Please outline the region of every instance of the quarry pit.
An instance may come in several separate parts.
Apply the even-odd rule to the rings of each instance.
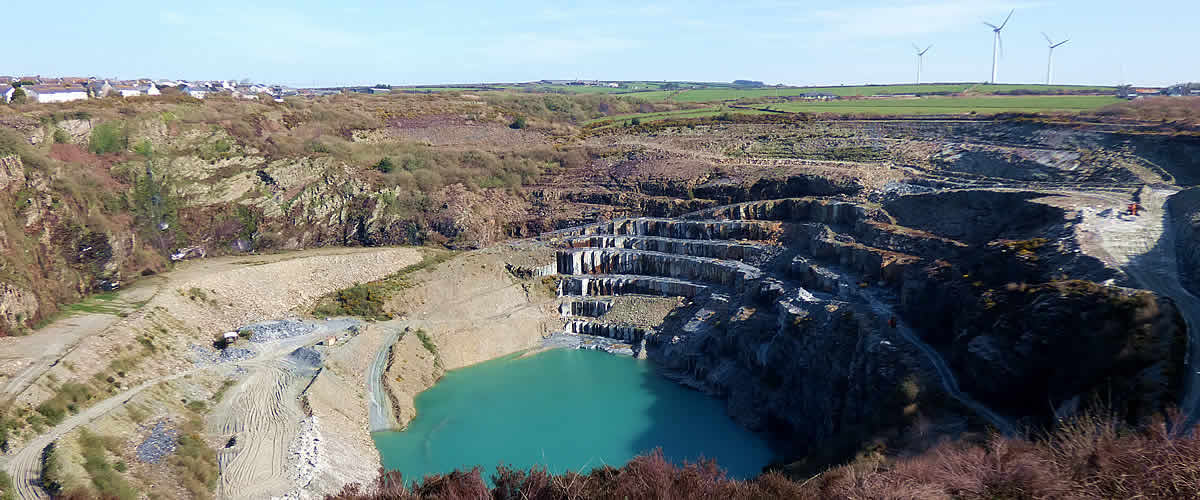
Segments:
[[[394,194],[365,187],[343,201],[336,194],[343,171],[314,163],[261,163],[247,150],[245,160],[264,185],[246,190],[241,202],[262,210],[259,230],[272,232],[276,246],[185,262],[118,293],[112,308],[60,320],[27,336],[2,338],[5,400],[32,415],[72,380],[102,386],[59,421],[33,424],[8,438],[2,462],[20,498],[45,498],[48,468],[65,479],[84,475],[76,443],[83,431],[115,436],[131,449],[168,428],[194,437],[216,451],[216,495],[222,498],[316,498],[373,479],[382,463],[370,433],[405,428],[418,415],[414,398],[447,372],[509,355],[558,348],[586,348],[645,359],[660,376],[718,399],[736,424],[771,440],[785,469],[839,463],[868,449],[917,454],[942,439],[1037,428],[1090,410],[1101,393],[1118,419],[1137,423],[1176,405],[1195,419],[1200,404],[1197,279],[1200,221],[1195,141],[1121,133],[1112,127],[934,119],[891,122],[704,123],[581,136],[589,161],[562,169],[516,194],[448,188],[440,206],[446,217],[428,223],[456,253],[402,245],[414,233],[376,202]],[[389,293],[378,316],[326,321],[313,307],[363,283],[385,283]],[[276,319],[334,325],[215,350],[211,337]],[[170,464],[133,463],[139,484],[161,487],[173,478]],[[191,222],[222,201],[197,182]],[[35,310],[44,299],[8,291],[4,311]],[[2,159],[11,180],[32,183],[39,174],[15,159]],[[181,162],[191,176],[205,179],[216,166]],[[49,350],[39,347],[53,330],[72,332]],[[136,262],[116,245],[113,260]],[[435,133],[416,123],[406,134]],[[549,139],[505,131],[533,142]],[[35,211],[23,223],[42,224]]]

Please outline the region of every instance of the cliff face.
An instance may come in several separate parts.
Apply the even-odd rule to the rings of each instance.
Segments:
[[[28,167],[18,156],[2,156],[0,160],[0,203],[10,208],[0,212],[0,316],[0,335],[20,332],[56,311],[60,304],[75,301],[84,294],[111,286],[122,279],[122,273],[140,259],[138,238],[120,215],[102,213],[94,203],[105,194],[84,191],[88,186],[76,184],[78,178],[50,170]],[[145,269],[155,268],[152,260]]]
[[[1116,275],[1093,258],[1079,256],[1071,227],[1076,218],[1025,193],[974,191],[901,198],[883,208],[814,199],[768,200],[702,210],[681,219],[623,219],[560,231],[544,236],[559,247],[556,266],[562,277],[561,295],[590,297],[633,293],[685,296],[690,302],[644,335],[646,352],[674,379],[726,399],[732,416],[750,428],[771,432],[794,453],[828,452],[882,435],[900,440],[900,430],[937,421],[938,432],[964,428],[953,421],[964,416],[1008,431],[1022,424],[1038,425],[1094,405],[1105,405],[1132,422],[1164,410],[1176,402],[1182,382],[1186,327],[1171,301],[1146,292],[1066,278],[1077,275],[1105,279]],[[578,314],[568,307],[573,331],[619,336],[620,328],[583,327],[606,324],[604,310]],[[639,342],[638,335],[625,335],[617,340]]]
[[[1195,295],[1200,295],[1200,188],[1192,188],[1179,192],[1168,199],[1168,209],[1171,220],[1171,230],[1174,231],[1178,265],[1184,285]]]

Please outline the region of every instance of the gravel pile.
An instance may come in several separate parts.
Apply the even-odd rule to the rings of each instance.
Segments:
[[[254,357],[257,353],[253,349],[243,348],[228,347],[220,351],[219,362],[233,362],[245,360]]]
[[[192,356],[193,362],[196,366],[205,366],[220,363],[220,353],[216,350],[212,348],[196,344],[189,344],[189,350]]]
[[[178,430],[168,427],[167,421],[160,421],[154,425],[149,434],[136,449],[136,455],[139,461],[152,464],[160,463],[175,451],[178,441]]]
[[[250,329],[253,332],[249,339],[251,342],[260,343],[284,339],[309,334],[316,330],[316,326],[312,324],[299,320],[278,320],[258,323],[246,326],[241,329]]]
[[[190,344],[189,349],[195,366],[208,366],[222,363],[242,361],[253,357],[258,354],[254,349],[246,348],[229,347],[225,349],[219,350],[206,346],[195,344]]]
[[[321,354],[311,347],[303,347],[295,350],[289,354],[289,358],[294,362],[302,366],[317,367],[321,365]]]

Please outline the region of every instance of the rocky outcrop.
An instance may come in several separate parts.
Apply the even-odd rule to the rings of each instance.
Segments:
[[[558,252],[558,269],[560,274],[568,275],[585,274],[621,274],[655,276],[710,283],[728,287],[741,288],[750,280],[758,278],[761,274],[758,268],[734,261],[685,256],[658,252],[618,249],[580,249]]]
[[[568,300],[561,301],[559,307],[560,315],[565,317],[570,316],[597,317],[603,316],[609,312],[612,308],[612,300]]]
[[[767,245],[733,241],[709,240],[696,240],[654,237],[628,236],[610,236],[596,235],[587,237],[569,239],[563,242],[563,246],[573,248],[614,248],[649,251],[690,256],[742,261],[753,261],[763,257],[773,249]]]
[[[668,278],[628,275],[591,275],[587,276],[565,276],[559,282],[558,291],[561,296],[606,296],[632,294],[667,296],[694,297],[707,290],[708,286],[692,282]]]

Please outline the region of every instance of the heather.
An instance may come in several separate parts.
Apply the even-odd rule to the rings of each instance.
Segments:
[[[914,456],[880,460],[864,459],[832,468],[811,477],[789,477],[786,466],[743,481],[728,478],[713,460],[673,465],[658,451],[639,456],[620,468],[600,467],[586,473],[549,474],[545,469],[518,470],[501,466],[491,478],[494,488],[487,485],[479,468],[442,475],[431,475],[405,486],[401,472],[382,472],[373,484],[348,486],[328,499],[347,500],[472,499],[527,500],[653,498],[662,499],[757,499],[766,498],[819,499],[1025,499],[1197,498],[1200,494],[1200,438],[1195,427],[1188,433],[1179,432],[1179,419],[1157,419],[1134,431],[1108,419],[1085,417],[1063,423],[1057,430],[1040,436],[1008,437],[994,434],[982,439],[946,441]]]

